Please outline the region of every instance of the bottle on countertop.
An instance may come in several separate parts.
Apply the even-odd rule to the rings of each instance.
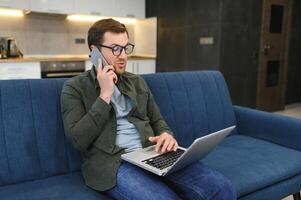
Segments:
[[[3,49],[4,49],[2,44],[0,44],[0,59],[2,59]]]
[[[4,45],[0,43],[0,59],[4,59],[7,58],[7,52]]]

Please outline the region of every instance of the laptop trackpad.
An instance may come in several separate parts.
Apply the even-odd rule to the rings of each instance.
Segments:
[[[159,155],[159,153],[155,152],[155,145],[145,148],[135,151],[124,154],[122,157],[126,157],[131,159],[140,160],[144,160],[151,157]]]

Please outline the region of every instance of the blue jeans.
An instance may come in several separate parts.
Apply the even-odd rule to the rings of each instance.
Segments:
[[[236,191],[231,182],[219,173],[206,167],[200,161],[165,177],[160,177],[128,163],[124,162],[121,165],[117,174],[117,182],[116,186],[106,192],[106,194],[118,200],[158,200],[162,199],[167,200],[187,199],[196,200],[232,200],[236,199]]]

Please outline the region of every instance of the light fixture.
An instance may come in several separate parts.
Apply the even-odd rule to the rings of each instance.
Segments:
[[[21,10],[12,9],[4,8],[0,8],[0,16],[4,16],[19,17],[23,17],[24,15],[23,11]]]
[[[136,18],[132,18],[126,17],[128,18],[124,17],[114,17],[112,18],[122,23],[127,24],[136,24],[137,23],[137,19]]]
[[[73,15],[68,15],[67,18],[68,20],[73,21],[90,22],[94,22],[99,20],[108,18],[112,18],[122,23],[127,24],[134,24],[138,21],[134,18],[116,17],[109,17],[94,15],[89,15],[75,14],[71,14]]]

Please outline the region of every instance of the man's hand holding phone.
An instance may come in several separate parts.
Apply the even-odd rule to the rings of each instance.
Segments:
[[[99,65],[97,69],[97,79],[101,88],[100,96],[99,97],[109,104],[114,91],[114,86],[118,79],[117,76],[114,71],[115,71],[114,67],[111,65],[104,66],[102,69],[102,63],[100,59],[99,61]]]

